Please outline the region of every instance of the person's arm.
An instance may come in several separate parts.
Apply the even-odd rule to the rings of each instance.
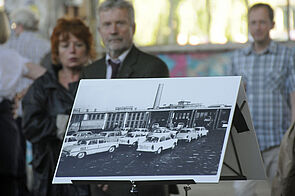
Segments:
[[[47,81],[37,80],[29,89],[22,101],[23,111],[23,118],[22,122],[24,135],[30,142],[35,143],[50,139],[51,138],[56,138],[56,129],[57,131],[56,122],[56,116],[52,115],[47,106],[48,102],[48,96],[45,90],[43,84]]]
[[[291,121],[292,123],[295,119],[295,91],[290,94],[291,105],[292,117],[292,121]]]
[[[27,63],[25,64],[28,69],[28,71],[24,76],[34,80],[41,76],[42,75],[46,72],[46,69],[43,67],[39,65],[31,63]]]
[[[286,72],[286,79],[287,77],[285,84],[287,84],[286,87],[290,97],[289,96],[291,107],[291,122],[294,122],[295,118],[295,52],[292,50],[290,50],[290,54],[288,57],[288,61],[287,68],[285,74]]]

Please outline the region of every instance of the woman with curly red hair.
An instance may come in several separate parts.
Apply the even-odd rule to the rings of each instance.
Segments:
[[[63,123],[70,113],[74,99],[76,87],[82,68],[86,65],[95,57],[95,53],[92,35],[88,27],[79,19],[74,18],[72,19],[59,19],[56,26],[53,31],[51,38],[51,55],[53,64],[52,69],[47,71],[44,75],[36,80],[29,89],[23,100],[23,123],[24,133],[27,139],[32,143],[33,155],[32,165],[33,169],[33,194],[37,196],[69,196],[87,196],[91,194],[88,185],[53,185],[52,180],[60,151],[65,128],[65,126],[59,126],[60,118]]]

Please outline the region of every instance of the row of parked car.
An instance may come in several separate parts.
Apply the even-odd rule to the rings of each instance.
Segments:
[[[203,127],[187,128],[183,128],[177,131],[175,130],[171,130],[165,127],[158,127],[150,131],[150,130],[144,128],[131,129],[126,132],[116,131],[103,131],[97,134],[95,134],[90,131],[81,131],[74,134],[65,138],[62,154],[64,156],[73,156],[78,158],[82,158],[86,155],[98,153],[103,152],[112,152],[121,145],[127,145],[136,147],[136,151],[143,152],[153,152],[159,154],[164,150],[169,149],[173,149],[177,146],[178,140],[183,140],[187,142],[191,142],[192,140],[197,139],[208,134],[208,130]]]

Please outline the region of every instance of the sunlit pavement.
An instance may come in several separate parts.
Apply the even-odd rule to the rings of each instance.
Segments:
[[[224,181],[217,184],[198,184],[190,185],[191,189],[187,192],[187,196],[232,196],[236,195],[234,193],[233,182],[226,181],[225,183]],[[265,181],[260,181],[258,186],[257,189],[257,195],[262,196],[269,196],[271,191],[267,189],[267,185]],[[186,196],[184,188],[185,185],[178,185],[178,186],[180,193],[181,194],[177,195],[172,194],[171,196]]]

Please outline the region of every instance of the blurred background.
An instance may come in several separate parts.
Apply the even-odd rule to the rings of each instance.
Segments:
[[[264,0],[262,1],[254,0],[143,0],[130,0],[134,3],[136,26],[135,43],[143,50],[156,55],[166,62],[169,68],[171,77],[200,76],[219,76],[225,74],[230,62],[230,55],[233,50],[244,47],[250,43],[252,39],[248,31],[247,22],[247,9],[252,5],[259,2],[267,3],[271,5],[275,12],[275,27],[271,32],[271,37],[275,40],[279,41],[295,49],[295,0]],[[27,7],[36,13],[40,17],[39,32],[45,39],[49,39],[58,18],[63,17],[78,17],[84,20],[90,27],[96,41],[96,50],[99,58],[104,55],[104,47],[97,30],[96,6],[104,0],[0,0],[0,9],[5,9],[8,15],[18,8]],[[189,193],[192,195],[200,194],[201,195],[234,195],[231,182],[223,182],[218,185],[193,185],[193,190]],[[267,189],[262,188],[260,195],[268,195]],[[180,195],[184,195],[183,185],[179,185],[180,191]],[[27,153],[27,162],[31,161],[31,152]],[[15,28],[15,24],[11,22],[11,29]],[[265,182],[260,182],[265,186]],[[30,146],[27,150],[31,151]]]
[[[262,1],[254,0],[151,0],[130,0],[134,3],[135,11],[136,28],[135,41],[136,45],[145,51],[157,55],[168,64],[170,70],[171,76],[175,77],[186,76],[204,76],[221,75],[225,73],[229,60],[229,52],[235,49],[242,47],[252,39],[248,32],[247,21],[247,9],[255,3],[262,2],[270,4],[274,8],[275,14],[275,27],[271,32],[271,37],[275,40],[282,42],[292,47],[294,46],[295,34],[295,0],[266,0]],[[98,54],[98,58],[104,54],[103,45],[97,30],[96,6],[104,0],[0,0],[0,7],[4,7],[8,14],[21,7],[27,7],[33,10],[40,18],[39,30],[43,37],[49,39],[51,33],[57,19],[61,17],[78,17],[82,19],[89,25],[96,40],[96,49]],[[12,29],[15,24],[11,23]]]

